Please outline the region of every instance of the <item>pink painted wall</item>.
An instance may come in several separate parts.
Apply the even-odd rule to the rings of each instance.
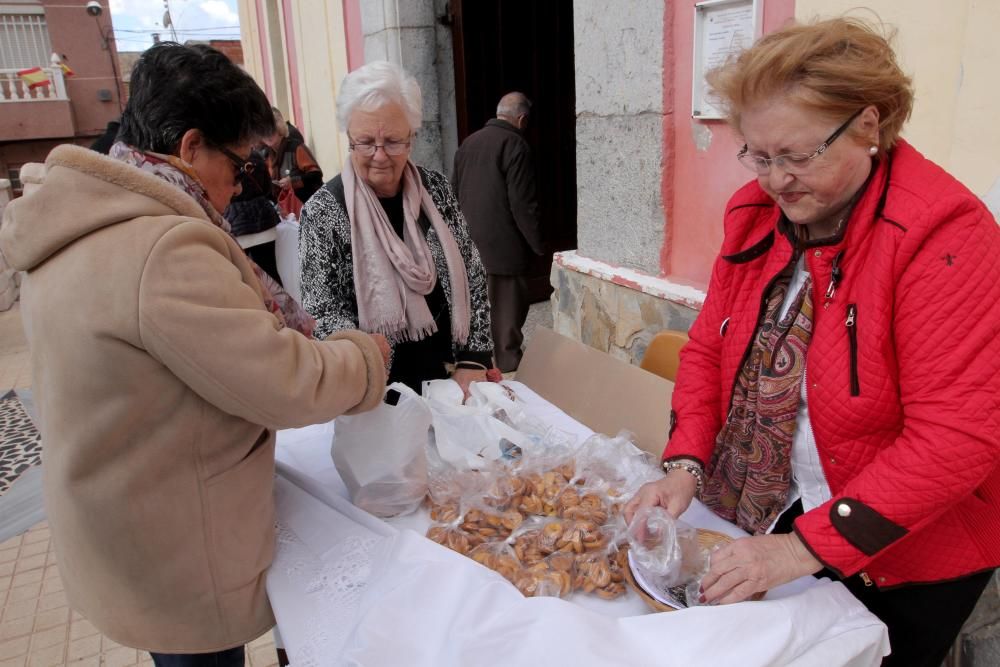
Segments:
[[[353,71],[364,64],[364,48],[360,4],[359,0],[343,0],[343,9],[345,24],[345,38],[347,50],[348,70]]]
[[[712,265],[721,245],[723,233],[722,219],[726,203],[735,190],[753,178],[734,158],[742,143],[723,121],[699,121],[691,117],[692,92],[694,0],[677,0],[666,5],[664,20],[665,49],[664,58],[664,152],[665,160],[662,190],[666,218],[664,244],[661,254],[661,272],[672,280],[704,288],[709,281]],[[794,0],[760,0],[763,4],[763,28],[766,33],[777,29],[794,17]],[[711,141],[706,150],[697,148],[694,137],[699,125],[711,131]]]
[[[267,23],[265,15],[264,0],[257,0],[254,4],[254,12],[256,20],[257,32],[262,52],[262,60],[264,84],[264,91],[270,101],[274,99],[274,90],[273,77],[271,69],[271,60],[269,56],[270,44],[267,32]]]
[[[303,118],[299,88],[299,75],[297,65],[297,42],[294,28],[292,4],[291,0],[283,0],[282,5],[284,21],[286,52],[289,74],[289,79],[288,83],[292,99],[292,121],[301,131],[306,132],[302,124]]]

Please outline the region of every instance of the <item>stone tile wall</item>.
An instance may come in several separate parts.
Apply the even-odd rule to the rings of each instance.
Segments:
[[[662,196],[664,153],[664,93],[663,89],[664,3],[659,0],[632,0],[625,11],[609,11],[607,0],[575,0],[573,4],[576,95],[576,154],[578,191],[577,234],[579,251],[589,257],[658,275],[664,238],[665,215]]]
[[[630,363],[639,364],[652,337],[663,329],[688,330],[699,312],[693,308],[616,283],[569,269],[554,262],[550,279],[555,289],[552,298],[553,328],[556,332],[584,343]]]

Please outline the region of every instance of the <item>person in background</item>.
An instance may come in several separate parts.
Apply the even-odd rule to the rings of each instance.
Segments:
[[[291,125],[285,122],[279,110],[274,109],[276,131],[265,141],[270,150],[268,157],[272,181],[278,192],[276,196],[280,210],[284,215],[293,214],[297,217],[303,204],[324,184],[322,172],[313,155],[302,141],[292,136],[289,132]]]
[[[486,122],[485,127],[467,137],[456,153],[454,161],[454,186],[474,240],[481,253],[487,273],[493,337],[497,365],[502,372],[516,371],[522,356],[523,328],[530,307],[526,276],[536,256],[544,255],[546,251],[540,220],[536,192],[536,178],[529,145],[522,135],[528,122],[531,103],[522,92],[511,92],[502,97],[497,108],[497,117]]]
[[[287,128],[287,135],[290,139],[299,143],[304,143],[305,141],[303,136],[296,126],[289,121],[285,120],[283,114],[280,109],[276,107],[272,107],[272,110],[275,115],[275,123],[277,128],[284,124]]]
[[[640,507],[658,505],[679,516],[697,493],[705,505],[751,534],[714,551],[703,585],[704,602],[736,602],[809,573],[837,578],[887,626],[892,652],[883,665],[939,667],[1000,561],[1000,289],[995,260],[1000,254],[1000,229],[982,201],[899,136],[913,106],[913,84],[900,68],[888,40],[862,21],[839,18],[786,28],[766,36],[707,77],[744,144],[737,157],[757,178],[736,192],[727,207],[724,238],[704,305],[683,351],[673,401],[671,434],[663,456],[666,477],[643,487],[626,506],[627,519]]]
[[[248,168],[240,174],[241,192],[232,199],[222,216],[230,223],[232,233],[251,259],[280,285],[281,281],[277,268],[276,251],[276,228],[280,221],[267,162],[261,150],[256,148],[250,152]]]
[[[275,430],[327,421],[343,413],[369,410],[382,400],[385,357],[375,336],[344,329],[322,342],[301,333],[308,321],[295,315],[292,303],[278,301],[232,236],[219,213],[240,190],[240,174],[246,171],[251,145],[273,132],[274,119],[264,94],[247,74],[209,46],[160,43],[147,50],[135,65],[119,138],[108,157],[71,144],[57,147],[48,155],[46,179],[37,191],[8,205],[0,232],[1,254],[26,275],[21,311],[28,331],[34,392],[45,450],[44,502],[68,603],[114,642],[150,651],[156,666],[245,665],[244,645],[275,625],[264,587],[275,544],[273,486]]]
[[[452,189],[444,175],[415,165],[410,159],[411,142],[422,120],[421,92],[416,80],[394,64],[378,60],[346,75],[336,101],[340,126],[346,128],[351,152],[343,172],[325,185],[307,203],[302,212],[300,236],[301,280],[304,307],[316,318],[318,335],[355,328],[387,336],[394,349],[389,381],[402,381],[420,393],[422,381],[447,378],[447,364],[456,364],[452,377],[467,394],[470,382],[484,380],[493,355],[485,272]]]

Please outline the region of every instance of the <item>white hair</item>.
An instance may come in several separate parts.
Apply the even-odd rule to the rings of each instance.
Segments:
[[[396,64],[386,61],[376,61],[367,64],[349,73],[342,82],[336,101],[338,121],[342,130],[346,131],[351,116],[355,110],[374,111],[388,104],[394,103],[401,106],[410,125],[411,132],[418,130],[422,122],[422,93],[416,79]]]

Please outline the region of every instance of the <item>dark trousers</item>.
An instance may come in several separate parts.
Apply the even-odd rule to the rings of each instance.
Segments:
[[[503,373],[516,370],[523,354],[521,348],[523,340],[522,328],[526,320],[530,304],[528,298],[526,277],[522,275],[506,275],[488,274],[488,297],[490,302],[492,331],[494,350],[497,366]]]
[[[156,667],[245,667],[245,649],[243,645],[238,647],[213,653],[195,654],[168,654],[150,653]]]
[[[940,667],[946,656],[993,574],[992,570],[941,583],[907,585],[883,591],[874,585],[866,586],[859,574],[841,580],[830,570],[824,569],[813,576],[840,580],[857,599],[887,626],[892,654],[882,661],[883,667]],[[800,500],[782,515],[775,526],[773,533],[791,533],[793,520],[803,513]]]

